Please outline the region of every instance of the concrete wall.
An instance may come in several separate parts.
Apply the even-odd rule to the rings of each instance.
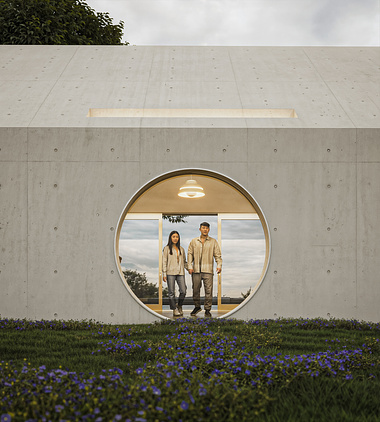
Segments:
[[[120,278],[114,256],[114,239],[117,222],[130,197],[150,180],[166,172],[182,168],[200,168],[218,172],[237,181],[254,196],[266,216],[271,234],[272,250],[267,274],[257,293],[232,316],[239,318],[312,317],[341,317],[380,321],[380,259],[380,124],[375,62],[379,61],[376,49],[316,49],[184,48],[130,48],[122,50],[111,47],[25,47],[14,49],[2,45],[0,52],[5,64],[0,72],[1,105],[0,126],[0,316],[7,317],[89,319],[115,323],[145,323],[159,319],[134,300]],[[224,108],[267,107],[295,108],[299,119],[259,119],[255,120],[191,119],[85,119],[89,107],[165,107],[172,98],[176,107],[217,108],[221,97]],[[166,82],[175,81],[175,95],[166,90]],[[127,86],[127,95],[117,84]],[[113,81],[111,67],[117,74]],[[224,92],[220,98],[218,87]]]
[[[240,148],[230,148],[221,156],[225,144],[205,130],[169,129],[155,132],[155,139],[150,136],[153,130],[60,128],[44,129],[19,129],[0,130],[1,164],[1,205],[0,209],[1,233],[1,316],[9,317],[81,319],[85,318],[118,323],[152,322],[156,317],[141,307],[132,297],[121,281],[114,258],[114,232],[120,215],[131,196],[147,181],[166,172],[180,168],[203,168],[222,173],[243,185],[258,201],[268,221],[272,243],[272,251],[267,275],[259,290],[245,306],[233,315],[238,318],[309,317],[344,317],[378,321],[380,317],[378,276],[379,272],[380,182],[380,164],[379,131],[367,129],[254,129],[247,131],[229,129],[224,131],[225,139],[233,141]],[[185,159],[179,139],[191,144],[194,150],[203,149],[211,153]],[[165,148],[155,149],[155,145],[170,145],[170,155]]]

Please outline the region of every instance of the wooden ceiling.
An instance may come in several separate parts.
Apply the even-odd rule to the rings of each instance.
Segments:
[[[175,214],[206,214],[229,213],[254,213],[256,212],[251,204],[238,190],[226,183],[216,178],[205,176],[188,174],[190,175],[172,177],[156,184],[141,195],[128,211],[132,213],[152,213]],[[190,178],[195,179],[199,185],[203,186],[205,196],[201,198],[182,198],[177,195],[180,187]]]

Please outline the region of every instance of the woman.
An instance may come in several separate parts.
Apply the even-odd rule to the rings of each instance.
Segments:
[[[169,304],[172,311],[173,309],[173,316],[182,316],[183,314],[182,307],[186,293],[185,272],[185,267],[187,270],[187,265],[186,256],[184,248],[180,246],[180,234],[176,231],[172,231],[169,236],[168,243],[163,250],[163,279],[168,285]],[[176,307],[175,292],[175,281],[178,285],[179,291],[178,303]]]

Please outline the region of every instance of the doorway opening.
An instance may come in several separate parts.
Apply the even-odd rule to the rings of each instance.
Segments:
[[[181,244],[186,252],[191,239],[199,236],[199,224],[204,221],[210,222],[210,236],[218,240],[222,252],[223,266],[222,273],[218,276],[214,270],[213,313],[220,317],[235,310],[251,298],[262,282],[268,265],[270,246],[267,224],[261,209],[254,200],[241,186],[222,175],[204,170],[192,169],[190,170],[179,170],[163,176],[149,183],[131,199],[120,219],[116,236],[116,256],[121,257],[120,273],[125,284],[142,305],[162,316],[171,316],[166,284],[162,276],[162,251],[168,240],[169,233],[173,230],[180,232]],[[203,190],[204,196],[196,197],[182,197],[178,194],[188,181],[194,179]],[[187,292],[183,308],[185,317],[193,309],[191,276],[186,272]],[[203,296],[201,302],[203,306]]]

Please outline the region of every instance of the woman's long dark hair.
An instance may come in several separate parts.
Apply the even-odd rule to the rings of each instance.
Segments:
[[[172,255],[172,249],[173,243],[171,238],[173,234],[177,234],[179,238],[177,243],[177,247],[179,251],[179,254],[181,254],[180,241],[180,236],[178,232],[176,231],[172,231],[169,235],[168,243],[167,245],[169,248],[170,255]]]

